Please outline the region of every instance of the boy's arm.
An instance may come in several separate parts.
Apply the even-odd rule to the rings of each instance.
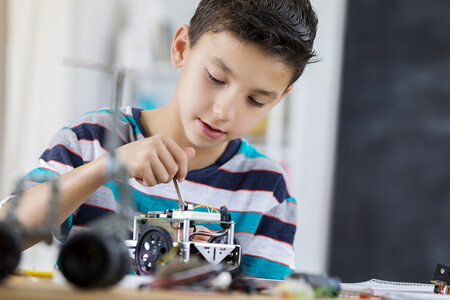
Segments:
[[[41,158],[46,167],[58,173],[65,173],[59,176],[59,209],[57,213],[57,224],[59,225],[75,211],[85,200],[108,180],[107,173],[109,154],[102,155],[88,163],[83,164],[83,160],[76,136],[71,130],[66,129],[59,132],[55,138],[45,160]],[[169,181],[175,176],[181,180],[186,176],[188,159],[194,155],[190,150],[182,149],[168,137],[160,135],[125,144],[117,150],[117,157],[127,168],[132,177],[136,178],[142,184],[150,186]],[[46,177],[43,182],[31,188],[24,192],[15,211],[15,216],[23,226],[40,226],[46,222],[47,211],[51,196],[52,183]],[[0,219],[4,218],[8,209],[16,199],[13,198],[0,208]],[[62,147],[61,141],[65,141]],[[32,241],[31,245],[38,241]]]
[[[98,188],[107,181],[105,174],[107,157],[106,155],[96,160],[67,172],[59,177],[59,197],[57,219],[57,225],[60,225],[73,212]],[[47,181],[27,190],[23,193],[21,198],[14,213],[21,225],[28,227],[45,225],[48,207],[51,197],[52,184],[51,181]],[[0,219],[3,219],[10,207],[16,199],[13,198],[0,208]],[[38,241],[26,241],[26,248]]]

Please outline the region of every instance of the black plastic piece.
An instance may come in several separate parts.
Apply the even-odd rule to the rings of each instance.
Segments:
[[[0,281],[1,281],[8,276],[11,275],[18,265],[20,260],[21,254],[21,239],[13,229],[4,222],[0,222]]]
[[[231,222],[231,216],[228,212],[228,210],[226,206],[222,206],[220,209],[221,219],[222,222]],[[228,229],[230,226],[230,224],[222,223],[219,225],[224,229]]]
[[[450,267],[439,263],[437,263],[436,267],[432,280],[439,281],[447,284],[450,283]]]
[[[106,287],[112,286],[118,282],[129,272],[130,266],[128,259],[128,253],[123,241],[118,240],[117,238],[105,235],[100,232],[92,231],[88,231],[75,236],[63,244],[60,254],[59,263],[62,272],[66,279],[77,287],[83,288]]]

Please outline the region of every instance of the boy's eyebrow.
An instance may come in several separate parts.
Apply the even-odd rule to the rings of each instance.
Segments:
[[[223,60],[219,58],[213,58],[212,61],[212,63],[221,69],[226,73],[230,75],[231,74],[232,74],[231,70],[227,67]],[[256,93],[261,94],[273,99],[277,99],[278,97],[278,93],[274,91],[268,91],[259,89],[254,91]]]
[[[268,97],[273,99],[277,99],[278,97],[278,93],[274,91],[258,90],[253,91],[258,94],[261,94]]]
[[[229,74],[233,73],[231,71],[226,65],[223,61],[222,59],[218,58],[213,58],[212,61],[213,64],[222,69],[225,73]]]

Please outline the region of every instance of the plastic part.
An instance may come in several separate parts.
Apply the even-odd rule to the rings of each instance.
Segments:
[[[19,237],[13,229],[4,222],[0,222],[0,281],[12,274],[18,265],[20,260],[21,254],[21,241]]]
[[[62,247],[60,254],[59,264],[62,272],[68,281],[81,288],[108,287],[113,285],[120,281],[129,271],[128,253],[124,243],[116,238],[103,235],[99,232],[90,231],[75,236],[67,241]]]

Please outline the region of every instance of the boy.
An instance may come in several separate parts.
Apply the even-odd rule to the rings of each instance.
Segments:
[[[128,107],[121,108],[118,133],[122,142],[116,153],[119,161],[126,166],[130,177],[129,183],[136,203],[136,210],[142,214],[150,210],[164,210],[177,207],[178,201],[171,179],[178,178],[185,201],[194,205],[203,204],[218,208],[225,205],[236,223],[235,234],[241,245],[243,253],[240,271],[243,275],[262,278],[281,279],[293,271],[293,243],[296,227],[296,202],[289,193],[283,169],[273,161],[258,152],[240,137],[249,132],[290,90],[314,55],[313,46],[317,23],[317,18],[308,0],[201,0],[189,26],[181,26],[174,35],[171,50],[172,65],[182,70],[171,102],[162,108],[144,111]],[[105,142],[106,132],[112,130],[113,112],[105,109],[83,115],[67,127],[60,130],[40,158],[40,167],[27,174],[27,189],[16,211],[19,220],[26,226],[34,226],[44,223],[51,187],[49,179],[60,176],[60,202],[58,238],[64,240],[87,228],[90,222],[98,218],[118,211],[120,205],[115,188],[106,174],[108,159]],[[11,195],[3,203],[15,198]]]

